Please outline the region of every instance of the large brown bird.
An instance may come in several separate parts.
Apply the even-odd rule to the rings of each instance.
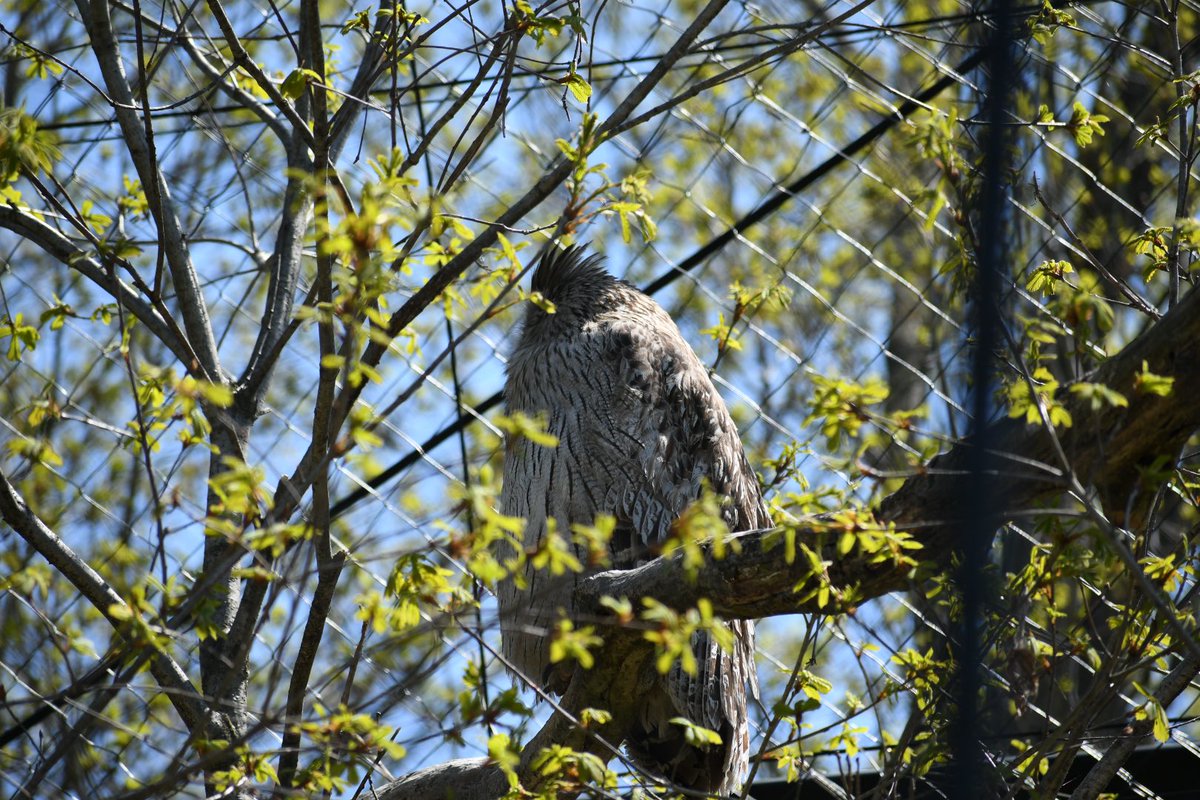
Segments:
[[[599,257],[573,247],[547,254],[533,277],[532,288],[554,304],[554,314],[529,303],[518,344],[509,361],[505,395],[509,413],[542,414],[558,445],[549,448],[522,437],[510,437],[507,445],[501,501],[504,514],[526,518],[525,545],[529,551],[545,536],[548,520],[555,519],[556,530],[568,536],[571,523],[591,524],[600,513],[614,516],[618,522],[609,546],[613,568],[629,568],[646,559],[670,534],[671,525],[707,486],[726,499],[722,514],[732,532],[769,527],[769,514],[729,413],[706,370],[668,314],[658,304],[632,286],[609,275]],[[748,762],[747,684],[757,696],[753,622],[732,622],[736,645],[726,653],[703,631],[691,640],[698,667],[691,676],[677,665],[659,680],[625,746],[636,765],[687,788],[726,795],[736,790]],[[509,580],[498,587],[504,655],[519,673],[555,693],[565,692],[569,673],[549,664],[549,640],[561,610],[572,615],[572,588],[587,572],[556,577],[528,566],[524,589]],[[699,748],[687,744],[682,727],[669,721],[679,715],[720,734],[722,745]]]

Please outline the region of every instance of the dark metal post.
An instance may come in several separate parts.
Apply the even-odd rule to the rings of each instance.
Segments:
[[[952,745],[955,798],[978,800],[986,790],[985,775],[987,771],[981,740],[984,734],[979,700],[982,683],[983,618],[985,605],[984,569],[999,520],[989,476],[994,470],[987,425],[992,416],[995,354],[1000,339],[1001,301],[1007,256],[1006,240],[1007,220],[1006,192],[1011,128],[1006,114],[1015,82],[1014,29],[1012,2],[997,0],[989,5],[990,29],[986,30],[987,68],[982,113],[982,179],[978,225],[979,250],[972,298],[974,346],[972,369],[970,440],[975,445],[971,452],[969,484],[975,512],[962,526],[960,545],[962,564],[959,576],[963,604],[956,656],[957,665],[958,712]]]

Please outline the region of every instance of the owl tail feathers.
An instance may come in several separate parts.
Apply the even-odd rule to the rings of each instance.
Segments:
[[[651,699],[626,740],[626,748],[631,759],[638,767],[682,787],[728,798],[738,789],[746,764],[747,747],[740,739],[746,735],[746,731],[737,731],[726,721],[717,732],[722,743],[696,747],[686,741],[686,727],[669,721],[679,715],[669,698],[664,694]]]

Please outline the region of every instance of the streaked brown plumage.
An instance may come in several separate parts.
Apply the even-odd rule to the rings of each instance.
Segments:
[[[613,567],[631,567],[670,535],[670,524],[700,495],[704,482],[729,501],[722,507],[726,522],[733,532],[769,526],[768,513],[730,415],[703,366],[667,313],[650,298],[606,272],[599,257],[574,248],[548,254],[534,276],[531,287],[556,304],[556,313],[548,314],[530,303],[518,344],[510,359],[505,394],[509,412],[545,413],[548,431],[559,439],[552,449],[515,436],[507,444],[501,502],[504,514],[526,518],[525,545],[533,548],[545,534],[547,519],[554,518],[560,532],[577,522],[590,524],[600,512],[616,516],[617,527],[610,545]],[[627,746],[637,764],[689,788],[728,794],[736,789],[749,759],[746,684],[757,694],[752,622],[731,623],[737,641],[732,653],[723,652],[705,633],[693,638],[698,674],[688,676],[678,665],[659,681]],[[523,676],[561,694],[570,674],[549,668],[549,636],[562,608],[570,617],[572,590],[580,574],[555,578],[528,568],[526,590],[506,581],[499,589],[504,655]],[[721,734],[723,745],[703,751],[685,744],[682,728],[668,721],[680,715]]]

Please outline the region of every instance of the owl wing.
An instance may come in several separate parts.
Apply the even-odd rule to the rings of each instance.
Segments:
[[[756,478],[747,461],[734,422],[706,370],[665,312],[653,305],[649,321],[639,314],[614,320],[603,333],[605,359],[615,395],[594,414],[590,427],[597,440],[591,443],[602,465],[614,465],[603,506],[614,511],[619,523],[612,543],[614,567],[631,567],[670,536],[672,522],[701,494],[704,484],[728,500],[721,511],[732,532],[770,526],[769,515]],[[631,741],[631,753],[644,765],[679,782],[732,792],[748,758],[746,684],[757,697],[757,678],[753,663],[754,631],[751,621],[735,621],[730,625],[736,637],[733,652],[726,652],[704,631],[692,638],[698,670],[690,676],[677,664],[663,681],[670,705],[649,703],[642,721],[642,742]],[[682,731],[668,721],[679,714],[721,734],[724,742],[720,753],[700,753],[681,742]]]

